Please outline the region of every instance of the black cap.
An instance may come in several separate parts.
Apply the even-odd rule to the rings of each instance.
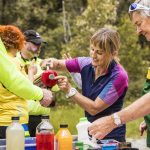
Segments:
[[[10,118],[12,119],[10,120],[19,120],[19,116],[14,116]]]
[[[28,42],[32,42],[34,44],[39,45],[43,43],[46,43],[41,37],[39,33],[34,30],[26,30],[24,33],[26,41]]]
[[[67,128],[68,126],[68,124],[60,124],[60,128]]]
[[[43,115],[42,114],[41,119],[49,119],[49,116],[47,115]]]

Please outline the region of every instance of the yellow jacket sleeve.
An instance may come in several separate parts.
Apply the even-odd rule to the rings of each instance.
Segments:
[[[7,55],[6,50],[1,40],[0,41],[0,81],[4,86],[7,89],[16,95],[22,98],[27,99],[41,100],[43,96],[43,92],[42,92],[41,88],[38,87],[34,85],[23,75],[21,73],[17,68],[13,62],[12,64],[12,62]]]

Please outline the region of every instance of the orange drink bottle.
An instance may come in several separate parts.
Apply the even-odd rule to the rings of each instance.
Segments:
[[[60,124],[60,128],[56,135],[56,150],[72,150],[72,136],[68,129],[68,124]]]

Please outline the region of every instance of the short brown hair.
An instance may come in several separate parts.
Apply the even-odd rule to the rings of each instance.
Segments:
[[[19,28],[15,26],[11,25],[3,25],[1,26],[0,27],[0,37],[4,44],[6,48],[6,50],[14,49],[19,50],[21,50],[23,48],[25,39],[23,34]]]

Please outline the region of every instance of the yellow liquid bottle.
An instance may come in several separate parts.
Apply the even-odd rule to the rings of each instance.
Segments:
[[[68,125],[66,124],[60,124],[60,128],[56,135],[56,150],[72,150],[72,136],[68,129]]]
[[[24,130],[21,124],[19,124],[19,117],[12,117],[12,122],[10,126],[8,128],[7,126],[6,135],[6,150],[24,150],[25,137],[24,136]]]

